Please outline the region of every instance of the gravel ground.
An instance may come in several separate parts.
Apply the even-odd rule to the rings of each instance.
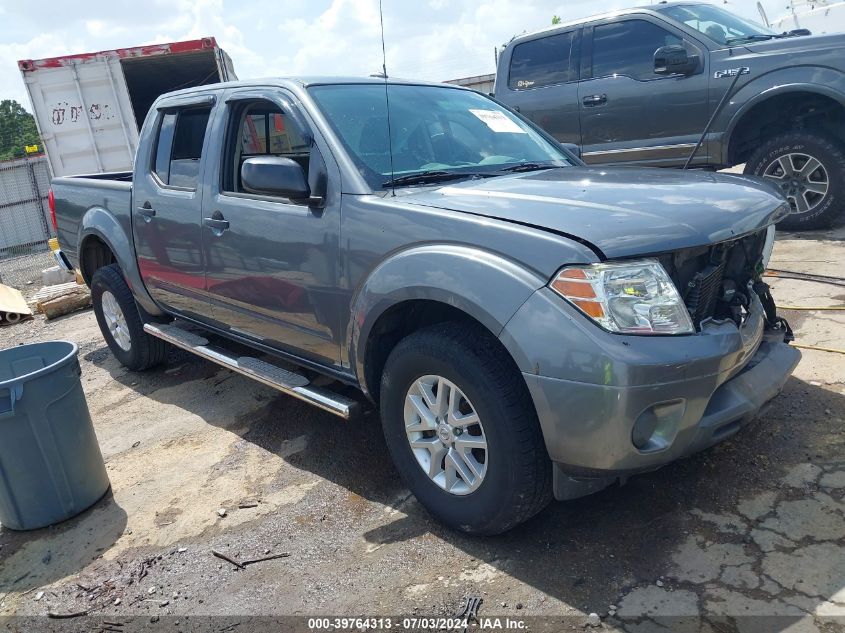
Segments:
[[[806,350],[794,377],[758,422],[711,450],[581,500],[555,504],[523,526],[496,538],[473,538],[446,529],[432,521],[404,487],[389,460],[376,416],[351,425],[176,349],[163,367],[144,373],[127,372],[116,363],[101,338],[91,311],[47,322],[41,318],[0,330],[0,347],[44,339],[71,339],[79,344],[83,383],[113,487],[107,497],[78,517],[48,529],[22,533],[0,528],[0,628],[76,627],[147,625],[176,630],[259,630],[262,623],[279,630],[279,620],[256,620],[239,629],[246,616],[391,616],[424,617],[456,615],[467,595],[481,596],[481,623],[495,628],[494,617],[509,618],[531,630],[580,630],[595,612],[601,629],[633,631],[835,631],[845,625],[845,355]],[[779,235],[772,267],[842,276],[845,228],[824,233]],[[787,312],[800,343],[845,348],[845,312]],[[845,288],[790,280],[773,280],[775,298],[784,305],[842,305]],[[240,561],[283,553],[290,555],[239,568],[212,555],[212,549]],[[2,616],[66,615],[87,611],[97,618],[4,620]],[[307,620],[285,620],[289,628],[308,628]]]

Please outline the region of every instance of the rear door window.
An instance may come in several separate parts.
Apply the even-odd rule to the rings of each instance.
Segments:
[[[657,49],[664,46],[682,44],[681,38],[659,26],[648,21],[639,19],[621,21],[599,25],[594,28],[592,55],[592,77],[597,78],[618,75],[622,75],[641,80],[659,77],[654,71],[654,54]]]
[[[511,58],[508,84],[511,89],[521,90],[568,82],[577,79],[577,60],[573,61],[573,45],[576,40],[576,30],[572,32],[557,34],[519,44],[514,47]]]
[[[189,189],[197,189],[200,164],[211,108],[188,108],[177,112],[168,112],[163,115],[159,127],[155,155],[154,173],[161,183],[168,186]]]

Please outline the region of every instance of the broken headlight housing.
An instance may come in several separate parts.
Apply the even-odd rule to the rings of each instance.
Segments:
[[[695,330],[689,314],[677,289],[661,264],[653,258],[633,261],[600,263],[589,265],[568,266],[562,269],[549,284],[552,289],[580,311],[606,330],[616,333],[647,335],[664,335],[693,334]]]

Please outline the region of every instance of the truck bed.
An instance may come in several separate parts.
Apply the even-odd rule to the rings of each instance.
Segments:
[[[132,172],[112,172],[107,173],[53,178],[52,184],[57,220],[57,236],[62,250],[74,267],[78,267],[78,236],[83,233],[80,225],[85,224],[85,215],[104,213],[112,216],[121,226],[127,236],[132,235],[131,224]]]

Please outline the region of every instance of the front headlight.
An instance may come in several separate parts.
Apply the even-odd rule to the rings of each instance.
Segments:
[[[630,334],[690,334],[695,332],[690,316],[674,284],[660,263],[655,260],[643,260],[567,267],[561,270],[549,285],[552,289],[602,327],[612,332]]]

